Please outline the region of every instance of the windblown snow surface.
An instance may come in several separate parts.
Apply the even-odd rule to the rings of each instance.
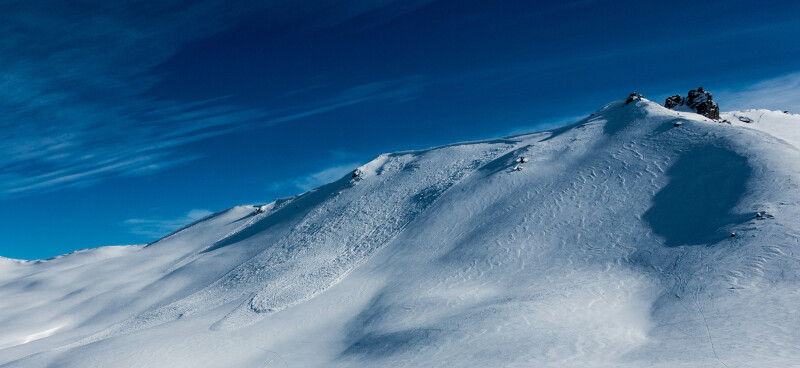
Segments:
[[[644,99],[628,105],[618,100],[571,126],[551,131],[379,156],[360,168],[360,177],[349,175],[299,196],[278,200],[263,207],[239,206],[212,215],[151,244],[90,249],[42,261],[0,260],[0,366],[9,367],[350,367],[354,366],[441,367],[557,366],[564,367],[783,367],[800,365],[800,115],[758,110],[722,114],[734,124],[718,123],[693,113],[672,111]]]

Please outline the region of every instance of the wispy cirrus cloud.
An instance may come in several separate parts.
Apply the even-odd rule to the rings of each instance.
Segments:
[[[194,209],[189,211],[181,217],[168,219],[164,218],[138,218],[125,220],[123,224],[129,228],[131,233],[136,235],[140,235],[152,238],[158,238],[166,235],[184,226],[194,222],[214,213],[204,209]]]
[[[763,108],[775,110],[789,110],[793,112],[800,112],[800,72],[796,72],[764,80],[753,84],[745,85],[725,90],[719,91],[715,94],[715,100],[720,101],[721,107],[724,111],[737,110],[741,110],[753,108]]]
[[[269,119],[268,122],[274,124],[300,119],[357,104],[361,103],[382,101],[397,102],[402,102],[414,98],[417,94],[424,86],[421,76],[413,76],[394,80],[386,80],[366,83],[350,87],[343,90],[333,97],[324,100],[313,105],[309,105],[299,109],[295,108],[296,112],[287,112],[282,115]]]
[[[520,125],[510,130],[505,130],[496,135],[499,136],[508,136],[541,132],[558,128],[574,123],[588,116],[590,113],[578,115],[569,115],[560,117],[541,120],[528,120],[520,122]]]
[[[308,175],[295,179],[291,181],[292,185],[304,191],[307,191],[317,187],[337,180],[351,172],[362,164],[355,162],[351,162],[349,163],[338,163]]]
[[[330,164],[320,167],[310,169],[315,171],[308,174],[272,183],[269,190],[273,192],[292,194],[302,193],[337,180],[350,173],[358,167],[364,164],[364,162],[359,162],[357,155],[349,152],[336,151],[331,152],[327,160]]]
[[[301,6],[286,0],[263,2],[204,0],[190,3],[169,0],[143,5],[136,1],[80,4],[15,2],[5,6],[0,18],[0,107],[0,197],[73,186],[90,185],[111,176],[148,174],[196,159],[201,155],[179,152],[181,146],[200,140],[264,125],[292,121],[363,102],[408,98],[419,85],[412,80],[381,81],[351,86],[325,98],[295,106],[274,109],[269,106],[241,106],[225,95],[211,100],[186,102],[151,98],[147,93],[160,79],[152,70],[178,52],[186,43],[221,31],[243,18],[258,12],[265,14],[265,21],[286,22],[330,9],[332,14],[316,20],[321,27],[334,25],[364,14],[384,9],[407,9],[396,0],[343,5],[331,0]],[[385,17],[396,16],[397,11],[386,12]],[[415,6],[423,6],[427,1],[418,1]]]

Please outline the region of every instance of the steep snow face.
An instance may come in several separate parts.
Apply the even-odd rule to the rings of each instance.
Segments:
[[[217,367],[400,366],[789,366],[800,359],[800,285],[797,249],[800,236],[800,155],[796,115],[758,110],[723,114],[732,124],[721,124],[692,113],[669,110],[647,100],[612,103],[574,125],[546,132],[383,155],[336,181],[299,196],[260,206],[240,206],[212,215],[153,244],[84,250],[50,260],[29,262],[0,259],[0,364],[10,367],[165,366]],[[734,121],[733,116],[747,116],[753,123]]]

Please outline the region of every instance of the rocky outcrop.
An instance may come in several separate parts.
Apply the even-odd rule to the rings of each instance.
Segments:
[[[642,98],[642,95],[636,92],[634,92],[630,94],[626,101],[626,105],[629,104],[634,101],[643,99]]]
[[[672,96],[667,98],[665,102],[664,106],[670,109],[672,109],[678,106],[683,104],[683,98],[679,95],[674,95]]]
[[[720,120],[718,104],[712,100],[712,95],[709,91],[704,91],[702,85],[698,89],[689,91],[686,99],[678,95],[671,96],[666,99],[664,106],[670,109],[673,109],[680,106],[686,106],[695,112],[715,120]]]
[[[702,86],[695,90],[689,91],[686,103],[699,114],[703,115],[712,119],[717,120],[720,118],[718,104],[712,100],[712,96],[710,92],[704,91]]]

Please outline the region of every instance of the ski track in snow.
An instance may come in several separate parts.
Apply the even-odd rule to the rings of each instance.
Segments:
[[[239,206],[214,214],[151,244],[86,250],[44,261],[0,260],[0,365],[11,367],[44,366],[300,366],[588,366],[725,367],[791,366],[800,358],[800,296],[797,247],[800,243],[800,135],[800,116],[762,110],[722,113],[732,124],[716,123],[695,114],[671,111],[645,100],[626,105],[620,100],[569,126],[552,131],[382,155],[361,167],[358,178],[350,175],[296,197],[279,199],[260,208]]]

